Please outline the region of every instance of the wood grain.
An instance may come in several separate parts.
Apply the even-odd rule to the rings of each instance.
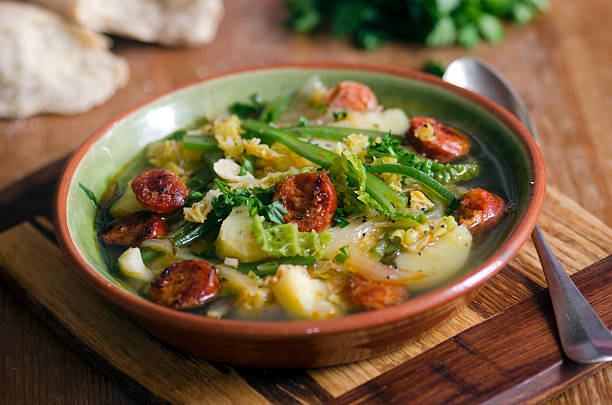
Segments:
[[[364,384],[337,398],[332,404],[399,404],[411,402],[418,398],[418,403],[437,404],[461,404],[484,403],[508,404],[519,403],[538,403],[558,393],[595,369],[602,369],[606,364],[579,365],[564,359],[555,331],[554,318],[547,291],[542,291],[534,296],[524,300],[496,316],[448,340],[423,354]],[[573,279],[606,325],[612,328],[612,307],[606,298],[612,293],[612,255],[573,276]]]
[[[418,69],[428,57],[445,62],[468,53],[482,58],[500,70],[524,98],[541,136],[541,145],[548,171],[548,183],[557,187],[608,225],[612,226],[612,127],[612,70],[609,29],[597,21],[609,21],[612,17],[612,2],[604,0],[555,1],[550,12],[527,27],[516,27],[508,30],[505,42],[499,46],[482,46],[471,52],[456,48],[430,50],[405,44],[390,44],[374,54],[353,49],[347,42],[335,40],[323,34],[312,37],[289,36],[282,26],[285,15],[280,0],[229,0],[225,2],[227,11],[216,41],[212,45],[191,49],[169,49],[116,39],[114,50],[128,60],[132,73],[130,83],[106,103],[88,113],[73,117],[41,116],[26,120],[0,120],[0,188],[61,158],[74,149],[98,127],[125,109],[173,87],[207,75],[238,68],[280,62],[320,60],[354,61]],[[86,403],[90,404],[131,403],[121,384],[114,384],[77,355],[46,328],[0,283],[0,354],[3,360],[0,388],[0,404],[37,403]],[[469,308],[484,318],[500,311],[544,285],[534,252],[527,247],[524,254],[496,277],[514,280],[521,289],[506,288],[507,280],[491,282]],[[555,404],[591,404],[612,402],[612,370],[607,368],[553,400]],[[15,224],[21,222],[26,208],[48,207],[49,195],[42,189],[1,212],[0,220]],[[348,379],[355,379],[354,385],[376,373],[376,365],[364,365],[364,370],[346,375],[338,370],[339,387]],[[533,274],[517,276],[516,269],[533,268]],[[579,258],[587,265],[589,256],[581,253]]]
[[[558,392],[601,367],[572,368],[562,361],[552,324],[552,319],[542,287],[529,276],[536,272],[525,259],[532,247],[526,245],[516,259],[491,280],[472,304],[453,318],[392,353],[350,365],[310,370],[272,370],[231,367],[210,362],[170,349],[137,326],[120,311],[89,290],[67,266],[56,245],[49,221],[43,216],[36,216],[30,220],[0,234],[0,264],[4,276],[46,324],[85,356],[96,368],[104,372],[137,399],[151,403],[293,403],[325,403],[336,397],[341,401],[351,402],[381,388],[391,398],[406,390],[386,390],[407,371],[420,370],[418,381],[431,382],[437,388],[446,380],[453,402],[462,398],[469,402],[491,398],[514,398],[516,385],[535,387],[528,398],[543,399]],[[576,272],[581,261],[596,260],[609,254],[612,241],[610,229],[578,208],[562,194],[550,190],[540,222],[561,260],[573,263],[563,250],[569,237],[579,241],[581,233],[595,235],[580,242],[589,253],[575,258],[576,262],[567,268]],[[582,287],[605,320],[612,319],[612,307],[606,287],[612,289],[611,273],[602,274],[602,268],[612,263],[612,255],[606,263],[588,273],[579,272]],[[455,383],[474,368],[475,363],[490,371],[503,368],[511,371],[486,374],[485,381],[493,388]],[[538,348],[533,354],[526,351],[527,344],[518,344],[522,357],[504,348],[516,339],[526,339]],[[444,393],[429,391],[424,386],[415,392],[422,394],[422,400],[443,402],[449,399]],[[561,214],[570,230],[555,227]],[[12,398],[22,398],[13,391],[19,381],[14,381],[15,385],[6,387]],[[496,353],[500,356],[492,363],[487,363]]]

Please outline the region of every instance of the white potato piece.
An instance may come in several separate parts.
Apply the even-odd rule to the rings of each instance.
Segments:
[[[109,210],[110,214],[115,218],[124,216],[140,211],[146,210],[146,208],[137,200],[136,196],[131,187],[128,183],[125,193],[118,199],[112,204]]]
[[[351,111],[345,120],[340,121],[335,125],[365,129],[371,129],[385,132],[391,130],[392,133],[397,134],[404,134],[409,128],[410,122],[404,111],[398,108],[394,108],[381,111],[359,112]]]
[[[329,287],[324,281],[312,278],[304,266],[290,265],[284,264],[279,267],[276,276],[279,280],[272,285],[272,292],[275,298],[286,311],[292,316],[297,319],[304,319],[308,320],[325,319],[331,318],[335,316],[337,312],[335,305],[328,301],[329,291]]]
[[[139,248],[133,247],[128,249],[119,256],[118,263],[120,271],[126,276],[141,281],[148,282],[153,279],[154,275],[145,265],[142,259],[141,253]]]
[[[422,250],[419,255],[418,253],[406,252],[402,253],[397,257],[396,262],[399,269],[403,271],[421,272],[426,277],[416,280],[407,282],[411,290],[419,290],[428,289],[433,287],[452,276],[463,267],[467,260],[471,249],[472,241],[472,236],[465,225],[460,225],[451,232],[447,233],[432,245]]]
[[[221,258],[230,257],[238,259],[241,262],[252,262],[262,260],[271,257],[260,249],[256,242],[252,229],[252,224],[253,220],[250,216],[246,207],[242,206],[234,208],[230,214],[223,222],[215,244],[217,253]]]

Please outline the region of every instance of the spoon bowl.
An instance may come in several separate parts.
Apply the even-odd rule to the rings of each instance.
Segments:
[[[612,361],[612,334],[590,306],[555,257],[537,224],[533,230],[532,237],[546,277],[553,306],[559,335],[564,353],[571,359],[579,363],[590,363]],[[451,62],[444,75],[443,80],[483,95],[507,109],[521,121],[537,142],[537,133],[522,100],[501,74],[481,60],[473,57],[464,57]]]

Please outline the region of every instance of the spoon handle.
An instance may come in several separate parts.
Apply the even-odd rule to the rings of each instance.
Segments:
[[[612,360],[612,344],[609,343],[611,336],[610,332],[593,310],[564,270],[546,242],[538,226],[536,226],[532,234],[532,238],[542,265],[550,293],[557,325],[559,332],[561,343],[566,354],[571,359],[580,363],[592,363]]]

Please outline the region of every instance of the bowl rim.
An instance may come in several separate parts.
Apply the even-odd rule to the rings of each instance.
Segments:
[[[525,127],[509,112],[492,101],[478,94],[446,82],[435,76],[403,68],[357,63],[319,61],[317,62],[273,64],[239,69],[214,75],[185,84],[142,102],[115,117],[88,137],[70,158],[63,170],[56,187],[53,208],[55,231],[60,248],[78,274],[100,295],[138,317],[156,323],[192,330],[202,334],[257,340],[274,340],[280,337],[297,339],[312,335],[332,335],[365,330],[391,324],[431,310],[461,296],[483,284],[506,265],[516,254],[532,232],[544,202],[546,183],[545,168],[542,155],[536,143]],[[72,176],[91,147],[110,129],[129,115],[155,101],[175,92],[210,81],[238,74],[285,69],[353,70],[380,73],[434,85],[458,95],[495,116],[514,134],[524,149],[531,164],[533,184],[525,214],[505,240],[482,264],[459,279],[430,292],[392,307],[353,314],[327,320],[305,321],[253,321],[214,319],[165,307],[123,290],[109,281],[88,264],[81,254],[70,236],[67,219],[67,197]]]

